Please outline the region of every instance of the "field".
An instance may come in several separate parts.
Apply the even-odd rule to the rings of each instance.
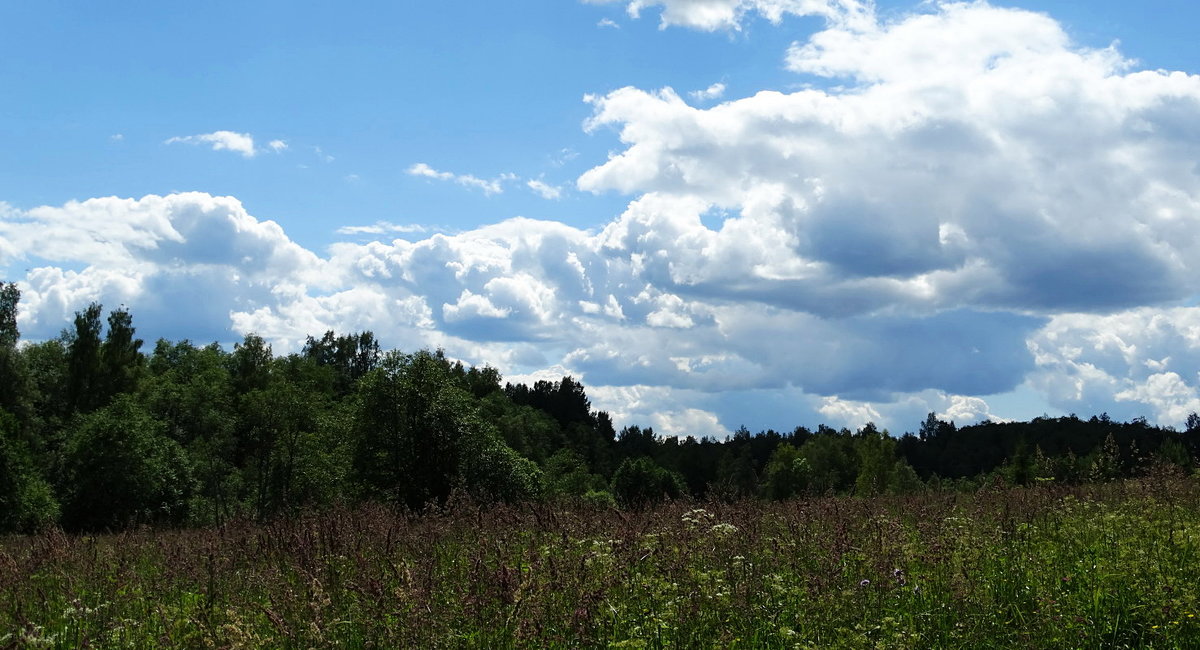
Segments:
[[[729,648],[1200,647],[1200,485],[1193,479],[1163,475],[1088,487],[1045,486],[876,498],[816,498],[783,502],[675,503],[640,512],[542,506],[483,507],[461,502],[416,516],[377,506],[347,508],[261,524],[244,521],[204,530],[149,530],[106,536],[68,536],[56,531],[0,541],[0,647],[532,647]]]

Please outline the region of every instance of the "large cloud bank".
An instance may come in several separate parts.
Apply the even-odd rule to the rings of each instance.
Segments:
[[[371,328],[396,347],[435,345],[469,361],[491,363],[516,376],[545,367],[582,376],[603,408],[672,433],[721,434],[747,394],[774,405],[793,403],[798,424],[881,422],[904,430],[930,409],[961,420],[994,417],[984,397],[1026,386],[1063,410],[1126,412],[1175,425],[1200,405],[1200,310],[1185,305],[1197,294],[1200,221],[1200,76],[1138,69],[1115,50],[1077,47],[1050,16],[980,4],[942,4],[886,24],[861,3],[800,0],[664,0],[629,3],[630,12],[660,6],[663,25],[735,30],[752,11],[778,22],[789,13],[825,16],[828,28],[789,48],[785,63],[809,88],[791,93],[768,91],[704,109],[689,105],[673,91],[627,88],[588,98],[595,110],[585,129],[616,132],[624,148],[580,177],[579,190],[628,194],[628,208],[601,230],[583,231],[559,223],[515,219],[467,232],[424,239],[337,243],[319,254],[299,247],[274,223],[253,218],[236,199],[193,193],[135,200],[104,198],[26,211],[0,210],[0,268],[25,265],[22,324],[32,336],[50,336],[87,300],[129,304],[142,328],[204,339],[255,331],[290,349],[312,332]]]

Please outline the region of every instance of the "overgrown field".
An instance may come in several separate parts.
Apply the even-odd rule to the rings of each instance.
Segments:
[[[544,647],[548,646],[805,648],[1118,647],[1200,648],[1200,486],[1194,479],[1158,477],[1087,487],[1048,486],[877,498],[820,498],[777,503],[677,503],[642,512],[539,506],[481,508],[464,503],[416,516],[377,507],[344,509],[261,525],[245,522],[205,530],[139,531],[110,536],[67,536],[57,532],[0,540],[0,647]]]

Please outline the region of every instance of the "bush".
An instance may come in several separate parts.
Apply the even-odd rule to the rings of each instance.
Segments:
[[[643,507],[662,500],[680,497],[685,491],[683,479],[676,473],[664,469],[647,456],[634,459],[626,459],[614,474],[611,485],[611,491],[620,504],[627,507]]]
[[[66,450],[65,465],[64,526],[84,530],[117,529],[131,524],[185,521],[193,483],[190,465],[182,448],[165,434],[163,424],[151,416],[128,395],[121,395],[105,408],[79,418]]]

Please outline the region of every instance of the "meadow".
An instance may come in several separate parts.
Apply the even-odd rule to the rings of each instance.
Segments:
[[[203,529],[139,529],[111,535],[68,535],[58,531],[0,538],[0,647],[212,647],[489,648],[522,647],[728,648],[1043,648],[1200,647],[1200,482],[1166,470],[1148,477],[1088,486],[991,487],[972,492],[928,492],[904,496],[803,498],[774,503],[750,499],[734,503],[679,501],[640,511],[541,504],[479,506],[462,500],[417,513],[373,505],[340,508],[262,523],[243,520]]]

